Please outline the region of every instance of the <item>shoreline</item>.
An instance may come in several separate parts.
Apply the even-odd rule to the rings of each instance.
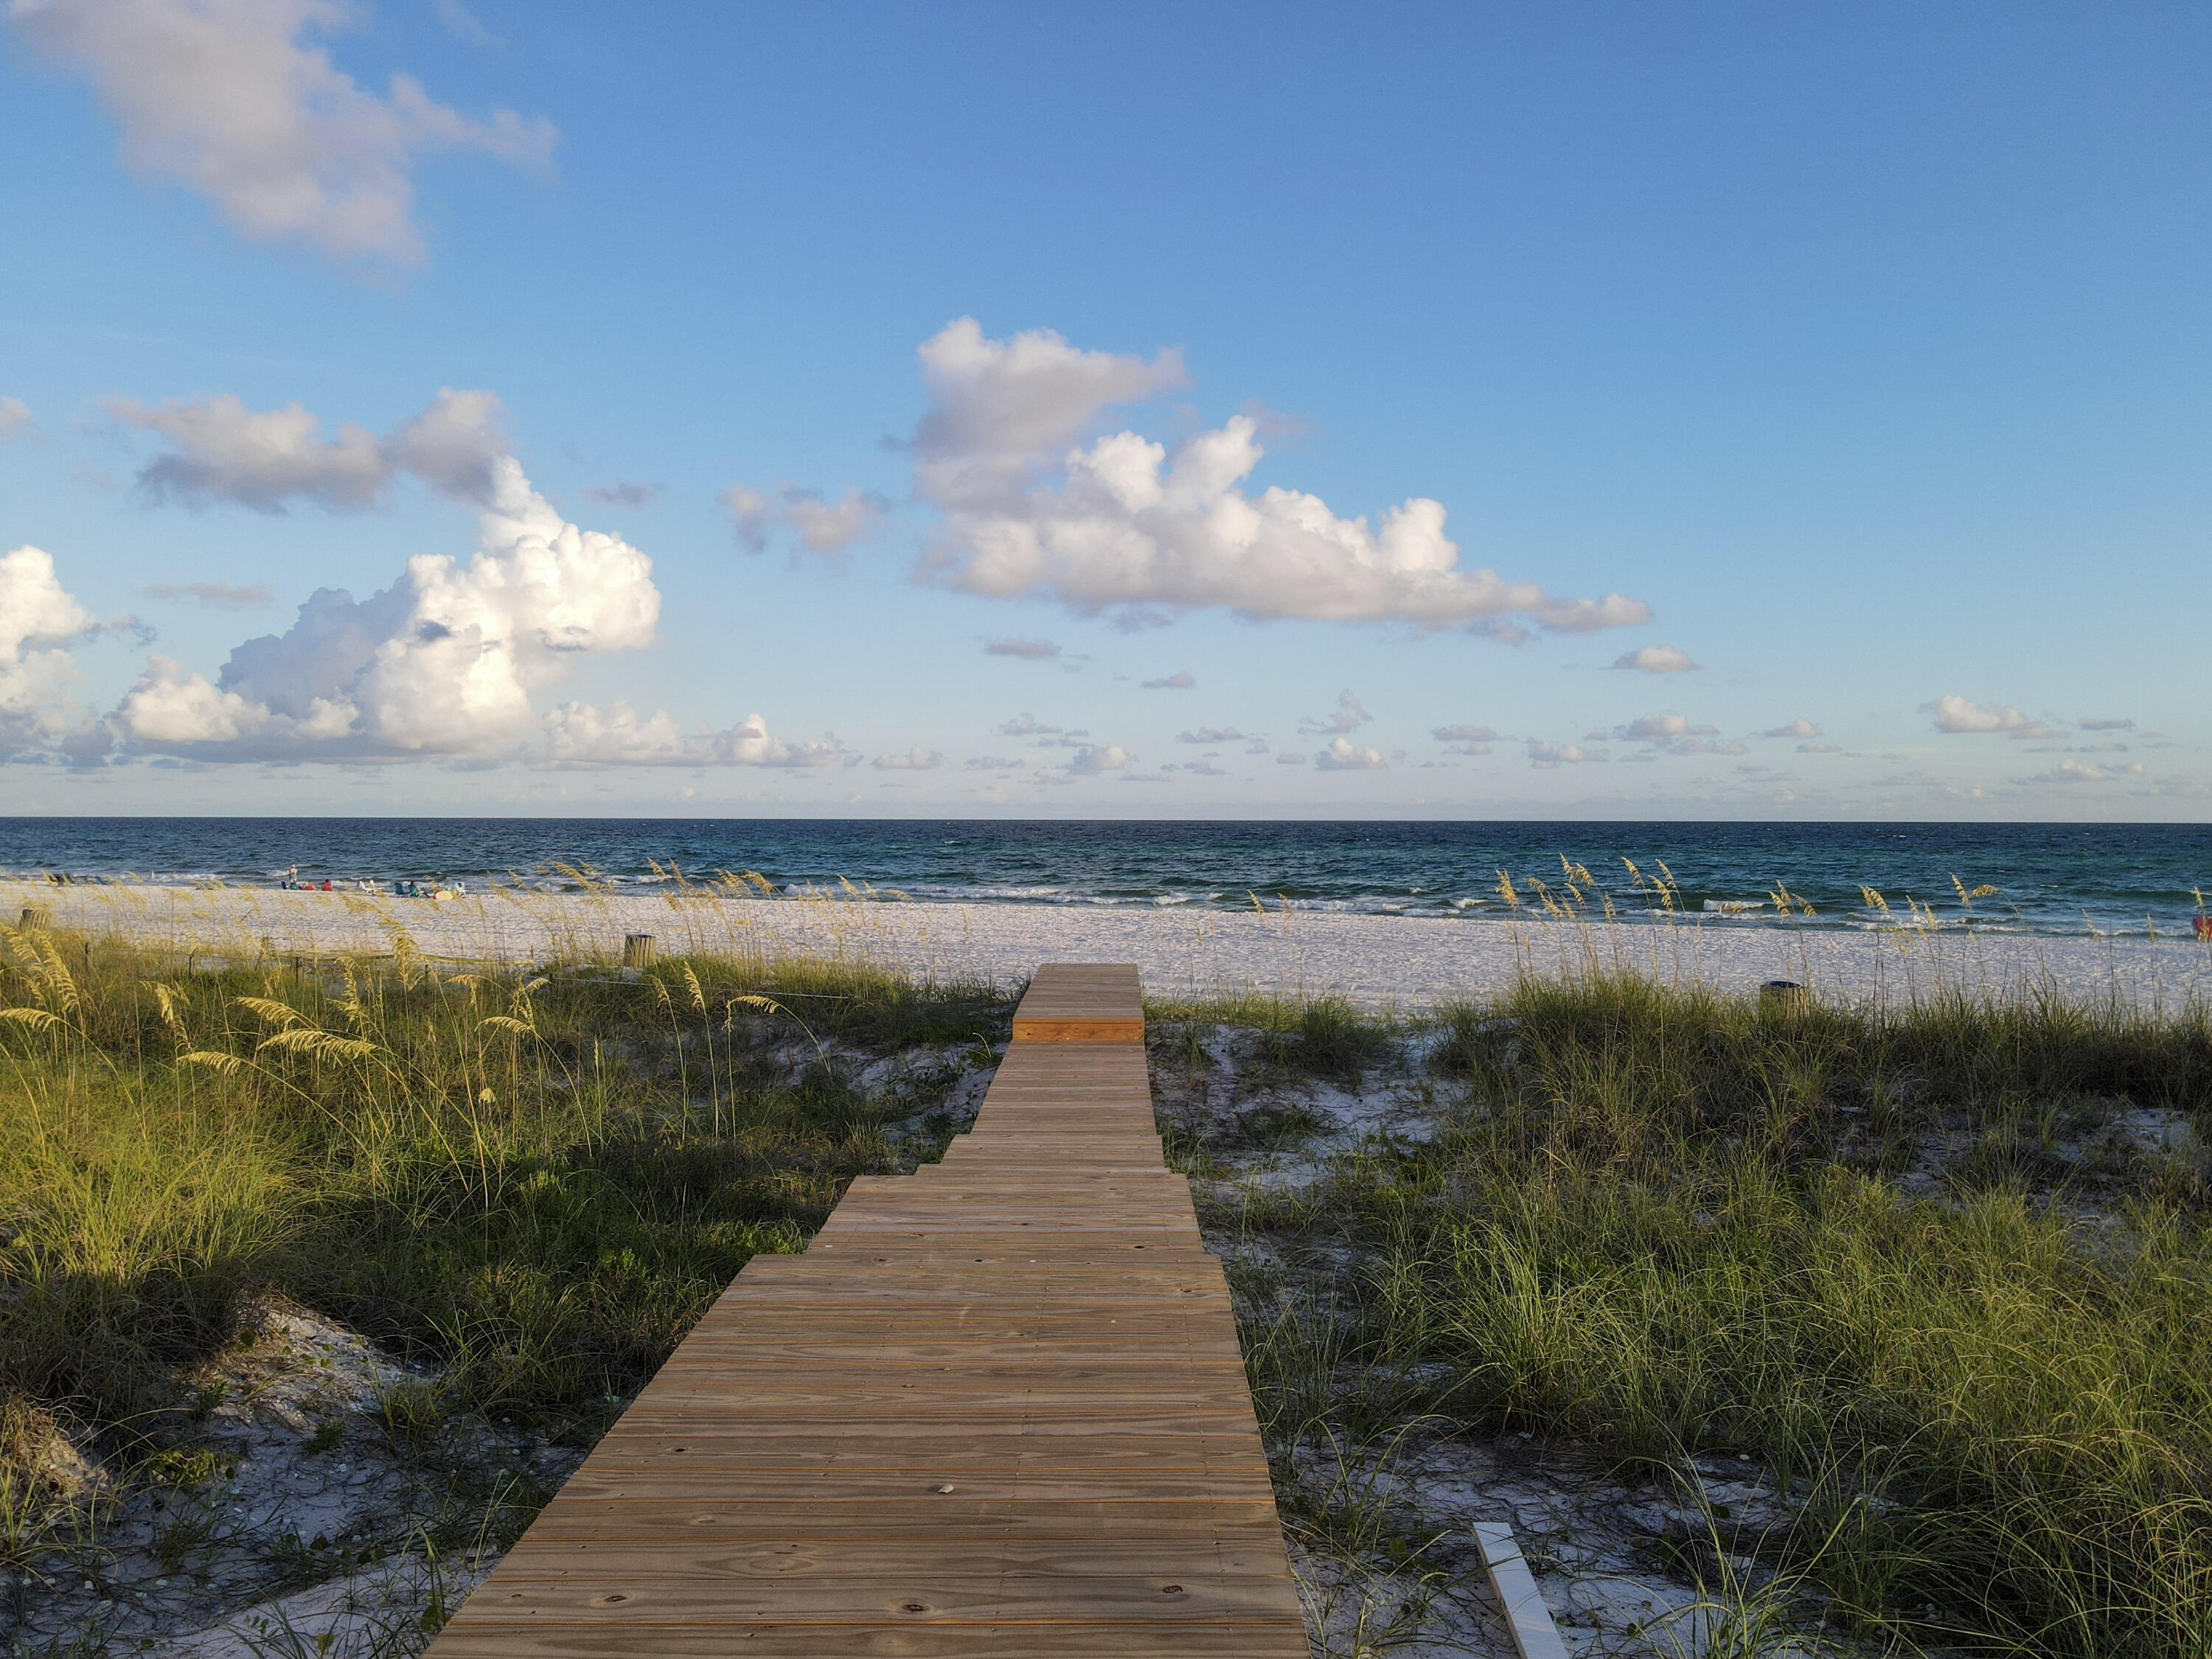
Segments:
[[[426,957],[477,962],[614,957],[629,933],[652,933],[661,953],[817,957],[866,963],[937,981],[984,979],[1011,988],[1045,960],[1133,960],[1157,999],[1233,994],[1340,995],[1364,1006],[1413,1011],[1501,994],[1524,973],[1563,980],[1603,969],[1748,994],[1770,978],[1798,980],[1821,999],[1849,1004],[1899,1004],[1945,994],[1995,1001],[2051,997],[2067,1002],[2171,1012],[2212,1005],[2212,946],[2194,939],[2069,938],[1950,930],[1884,933],[1762,927],[1686,914],[1670,925],[1577,920],[1451,919],[1322,912],[1237,912],[856,901],[841,898],[736,898],[720,890],[548,896],[505,889],[446,901],[352,892],[0,881],[0,917],[12,923],[26,906],[46,908],[56,927],[152,947],[233,955],[389,953],[401,942]]]

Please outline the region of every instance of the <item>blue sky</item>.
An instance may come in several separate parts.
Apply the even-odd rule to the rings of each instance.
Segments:
[[[2203,818],[2212,804],[2206,569],[2212,15],[2188,7],[678,7],[283,0],[11,0],[0,45],[0,811]]]

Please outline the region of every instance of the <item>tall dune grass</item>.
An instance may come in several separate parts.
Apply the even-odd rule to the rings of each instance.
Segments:
[[[293,1298],[441,1369],[441,1400],[452,1411],[497,1411],[586,1443],[753,1253],[798,1249],[854,1173],[891,1167],[881,1115],[826,1058],[847,1038],[878,1046],[1002,1035],[1003,1009],[987,990],[927,988],[863,966],[678,957],[639,974],[586,964],[554,973],[441,970],[412,959],[204,968],[40,931],[0,930],[0,1394],[88,1434],[121,1468],[188,1428],[191,1400],[181,1376],[230,1334],[241,1297],[267,1291]]]
[[[1312,1244],[1342,1300],[1254,1332],[1255,1375],[1279,1440],[1328,1421],[1373,1434],[1424,1413],[1487,1431],[1524,1428],[1634,1467],[1680,1469],[1690,1453],[1748,1453],[1794,1498],[1795,1524],[1761,1536],[1721,1521],[1720,1535],[1814,1589],[1830,1626],[1943,1650],[2074,1656],[2200,1656],[2212,1650],[2212,1259],[2203,1141],[2126,1158],[2094,1150],[2118,1114],[2157,1106],[2212,1127],[2212,1034],[2203,1023],[2047,1006],[1938,1004],[1884,1013],[1790,1011],[1603,976],[1569,987],[1528,985],[1498,1006],[1455,1011],[1437,1056],[1463,1087],[1433,1145],[1370,1147],[1340,1161],[1318,1192],[1254,1195],[1243,1224]],[[1895,1180],[1940,1143],[1952,1153],[1927,1196],[1908,1196]]]

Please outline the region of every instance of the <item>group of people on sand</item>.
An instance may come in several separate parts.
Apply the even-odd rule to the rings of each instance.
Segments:
[[[450,882],[432,889],[417,881],[395,878],[389,883],[389,893],[394,896],[441,897],[465,896],[466,887],[459,882]],[[331,879],[300,878],[298,866],[293,866],[276,885],[283,890],[317,891],[328,892],[339,890]],[[372,879],[358,879],[344,885],[365,892],[382,895],[386,890],[386,885]]]

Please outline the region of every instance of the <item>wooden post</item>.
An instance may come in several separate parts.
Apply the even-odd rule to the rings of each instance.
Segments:
[[[50,909],[44,906],[25,906],[21,911],[19,927],[21,931],[45,931],[51,928],[52,920]]]
[[[1808,1003],[1808,988],[1801,982],[1778,979],[1764,982],[1759,989],[1762,1006],[1772,1011],[1796,1013],[1802,1011]]]
[[[641,967],[651,964],[655,956],[655,936],[649,933],[633,933],[624,935],[622,961],[625,967]]]

